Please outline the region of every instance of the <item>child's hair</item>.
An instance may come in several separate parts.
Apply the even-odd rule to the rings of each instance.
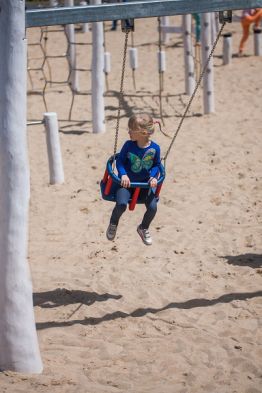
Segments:
[[[146,113],[141,113],[143,114],[139,114],[133,115],[129,118],[128,125],[129,130],[138,132],[145,136],[149,136],[153,134],[155,130],[155,124],[157,124],[161,133],[163,133],[166,137],[171,138],[167,133],[162,130],[161,123],[159,120],[154,120],[152,116]]]
[[[145,136],[150,135],[154,133],[154,121],[151,115],[144,113],[140,114],[138,114],[132,115],[129,119],[128,124],[128,128],[133,131],[138,131]]]

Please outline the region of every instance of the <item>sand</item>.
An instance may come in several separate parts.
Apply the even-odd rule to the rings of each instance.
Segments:
[[[58,113],[65,178],[64,185],[50,185],[44,125],[27,126],[31,179],[31,195],[29,229],[29,262],[32,275],[36,322],[44,370],[41,375],[28,375],[6,372],[0,374],[1,392],[154,393],[261,393],[261,276],[262,272],[261,187],[262,159],[261,148],[262,58],[253,56],[253,36],[249,39],[244,58],[233,57],[232,65],[222,66],[222,39],[218,45],[214,59],[216,113],[203,116],[201,90],[197,95],[167,160],[167,176],[161,194],[157,215],[151,226],[153,245],[148,247],[143,244],[136,231],[144,210],[144,206],[138,205],[134,212],[126,212],[121,221],[115,241],[107,241],[105,234],[113,204],[102,200],[98,186],[107,160],[113,151],[122,52],[124,36],[120,31],[111,32],[109,21],[106,25],[106,47],[112,58],[112,71],[108,76],[109,90],[105,96],[106,134],[93,134],[91,119],[90,72],[81,72],[80,86],[90,94],[76,96],[72,116],[76,120],[88,120],[84,123],[66,121],[71,100],[70,90],[66,86],[53,84],[47,91],[48,110]],[[135,44],[139,54],[139,67],[136,73],[136,92],[129,67],[126,74],[124,108],[121,114],[119,148],[127,138],[127,120],[132,112],[148,111],[159,119],[158,74],[156,59],[158,44],[157,19],[136,20]],[[189,98],[185,95],[182,38],[173,34],[166,48],[167,61],[163,97],[164,130],[173,136]],[[91,34],[77,32],[77,40],[90,45],[79,46],[79,67],[90,68]],[[28,94],[28,120],[41,119],[45,110],[41,95]],[[66,46],[63,33],[48,33],[48,53],[64,53]],[[50,59],[53,80],[63,79],[67,71],[65,59]],[[237,21],[225,28],[233,33],[233,53],[237,53],[241,30]],[[157,131],[153,137],[160,145],[164,154],[171,140]],[[42,88],[41,71],[32,72],[35,89]],[[39,40],[39,29],[30,29],[28,33],[29,43]],[[171,22],[179,25],[180,17],[172,17]]]

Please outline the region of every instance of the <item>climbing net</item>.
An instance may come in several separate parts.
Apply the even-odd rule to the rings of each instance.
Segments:
[[[67,115],[65,120],[71,121],[74,103],[76,95],[91,95],[90,90],[86,89],[79,89],[79,84],[77,78],[79,73],[90,72],[90,66],[77,67],[76,62],[72,62],[72,51],[76,51],[77,46],[86,46],[92,44],[89,42],[84,42],[83,38],[78,42],[70,40],[70,31],[71,25],[63,26],[45,27],[37,28],[38,34],[34,34],[34,38],[28,40],[28,65],[27,69],[28,75],[28,95],[38,95],[42,97],[44,109],[46,111],[50,110],[47,97],[49,93],[62,93],[65,87],[70,90],[71,97]],[[49,41],[53,44],[57,41],[59,44],[55,45],[55,52],[50,50]],[[85,78],[82,78],[80,86],[84,86],[83,82]],[[75,31],[82,29],[82,26],[78,26]]]

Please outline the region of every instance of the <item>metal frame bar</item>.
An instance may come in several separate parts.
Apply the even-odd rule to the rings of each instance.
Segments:
[[[236,10],[250,8],[258,8],[262,7],[262,0],[147,0],[135,1],[131,0],[130,2],[123,3],[68,7],[49,8],[43,9],[30,9],[26,10],[26,27],[46,26],[55,25],[104,21],[134,18],[140,18],[198,13],[210,12],[228,10]]]

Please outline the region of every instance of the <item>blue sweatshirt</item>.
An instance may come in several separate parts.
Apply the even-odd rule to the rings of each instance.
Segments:
[[[160,149],[159,145],[152,141],[151,141],[149,146],[145,148],[140,148],[135,141],[128,140],[124,144],[118,156],[116,161],[116,165],[118,172],[119,177],[126,175],[128,176],[131,182],[148,182],[151,177],[157,178],[160,170],[161,161],[160,156]]]

